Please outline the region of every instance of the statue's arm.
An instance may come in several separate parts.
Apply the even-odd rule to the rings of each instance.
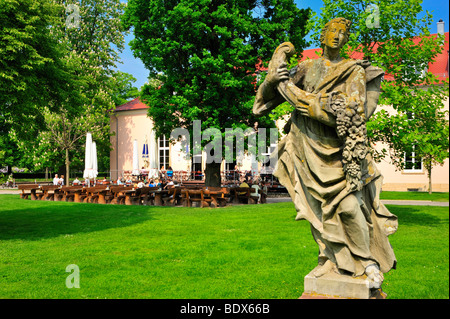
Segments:
[[[320,94],[309,93],[301,90],[296,94],[299,98],[295,108],[304,116],[306,116],[316,120],[324,124],[332,127],[336,127],[336,116],[326,110],[325,106],[327,102],[328,98],[328,94]]]
[[[253,107],[253,113],[258,116],[262,116],[267,114],[276,107],[285,101],[284,99],[274,86],[268,81],[264,81],[260,86],[257,91]]]

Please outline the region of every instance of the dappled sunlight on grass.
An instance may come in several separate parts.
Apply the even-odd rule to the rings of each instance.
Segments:
[[[103,205],[20,200],[17,195],[0,195],[0,296],[4,298],[184,298],[298,298],[303,291],[303,278],[316,266],[318,249],[311,235],[309,222],[295,220],[296,211],[292,202],[260,205],[241,205],[215,209],[203,208]],[[389,298],[448,298],[448,207],[389,206],[390,211],[399,217],[399,230],[390,239],[398,260],[398,268],[385,275],[385,285]],[[80,267],[80,289],[65,288],[66,268],[71,263]],[[408,283],[412,272],[421,283]],[[428,285],[416,290],[418,284]]]

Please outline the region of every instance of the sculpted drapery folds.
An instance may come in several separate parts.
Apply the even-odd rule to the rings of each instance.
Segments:
[[[348,39],[351,22],[342,18],[336,18],[326,24],[322,31],[323,57],[316,59],[305,60],[292,69],[287,71],[285,60],[295,51],[291,43],[284,43],[277,48],[270,63],[266,79],[258,89],[253,110],[255,114],[264,115],[286,100],[295,107],[287,124],[287,134],[278,145],[278,159],[275,175],[287,189],[295,205],[298,218],[310,221],[312,233],[319,247],[319,267],[315,274],[318,277],[332,270],[355,276],[366,274],[373,282],[373,287],[379,288],[383,280],[383,274],[395,267],[396,261],[393,250],[387,237],[397,230],[397,217],[389,212],[379,199],[382,182],[382,176],[376,167],[369,151],[365,122],[373,113],[377,104],[383,71],[366,61],[340,58],[339,51]]]

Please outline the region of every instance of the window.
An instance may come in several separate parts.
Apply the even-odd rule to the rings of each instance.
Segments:
[[[410,149],[405,152],[404,163],[404,171],[407,172],[422,172],[422,159],[415,154],[415,145],[412,145]],[[412,120],[416,117],[415,116],[414,112],[410,111],[409,111],[407,112],[406,112],[408,120]]]
[[[404,61],[407,66],[407,67],[404,72],[404,80],[408,81],[411,80],[411,76],[414,75],[418,75],[419,79],[423,79],[428,71],[428,64],[426,63],[420,63],[417,65],[413,65],[411,61]]]
[[[163,136],[159,138],[159,164],[160,170],[163,166],[166,170],[170,164],[169,163],[170,156],[169,149],[170,148],[169,143],[169,139],[168,139],[164,136]]]
[[[414,150],[415,150],[415,146],[413,144],[410,151],[405,152],[405,156],[404,163],[405,161],[404,171],[407,172],[422,172],[422,160],[420,157],[416,157]]]

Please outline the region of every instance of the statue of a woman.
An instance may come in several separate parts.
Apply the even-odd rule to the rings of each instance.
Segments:
[[[322,31],[323,56],[318,59],[305,60],[289,71],[280,57],[286,50],[292,52],[292,44],[284,43],[276,50],[270,63],[267,77],[257,92],[253,112],[260,115],[266,114],[286,100],[295,107],[286,128],[287,134],[278,146],[278,161],[274,174],[287,189],[297,209],[297,220],[306,218],[310,223],[313,236],[319,247],[319,266],[314,275],[319,277],[330,271],[356,276],[366,275],[372,284],[372,288],[380,288],[384,274],[396,265],[396,258],[387,237],[397,230],[397,217],[389,212],[379,199],[382,182],[382,177],[375,165],[369,148],[365,123],[375,110],[380,92],[380,85],[384,72],[365,61],[341,58],[340,49],[348,40],[351,22],[342,18],[336,18],[327,23]]]

